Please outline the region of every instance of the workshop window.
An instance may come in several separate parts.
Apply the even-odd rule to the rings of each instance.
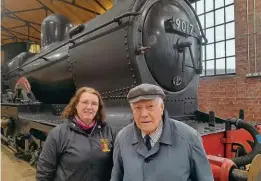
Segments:
[[[234,4],[234,0],[200,0],[197,2],[192,4],[198,16],[205,34],[208,40],[208,43],[202,47],[202,61],[203,71],[201,76],[209,76],[229,74],[235,74],[235,29]]]

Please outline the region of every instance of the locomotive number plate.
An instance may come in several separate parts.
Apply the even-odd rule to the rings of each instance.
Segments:
[[[194,26],[190,23],[179,18],[174,18],[173,16],[172,21],[172,29],[180,32],[183,33],[190,35],[191,35],[194,29]]]

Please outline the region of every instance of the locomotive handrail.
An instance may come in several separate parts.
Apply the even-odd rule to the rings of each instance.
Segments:
[[[188,0],[185,0],[185,1],[188,5],[192,11],[198,23],[202,36],[205,42],[203,43],[202,44],[202,45],[206,45],[208,42],[208,41],[203,31],[203,29],[200,21],[194,9],[190,3],[189,4]]]
[[[33,60],[22,65],[21,66],[14,69],[4,74],[1,75],[4,76],[13,72],[31,63],[32,63],[37,60],[44,57],[45,56],[53,52],[66,45],[70,43],[72,43],[76,40],[93,32],[103,28],[115,22],[121,23],[121,19],[127,17],[133,16],[137,16],[141,14],[141,12],[129,12],[125,13],[97,27],[76,37],[68,40],[68,41],[65,42],[53,49],[48,51],[42,55],[33,59]]]
[[[252,137],[254,141],[254,145],[251,152],[243,156],[233,158],[232,161],[238,166],[243,166],[251,163],[251,162],[257,154],[261,154],[261,134],[257,131],[255,127],[247,122],[240,119],[228,119],[224,122],[227,124],[230,124],[236,126],[237,130],[238,129],[242,128],[249,132]]]

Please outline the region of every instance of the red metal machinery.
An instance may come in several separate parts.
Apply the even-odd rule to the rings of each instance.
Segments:
[[[261,181],[261,124],[254,127],[249,123],[240,119],[236,120],[226,120],[226,127],[225,131],[210,135],[202,136],[204,147],[208,156],[209,162],[210,162],[215,181],[231,181],[235,180],[244,181]],[[233,124],[237,129],[231,129]]]

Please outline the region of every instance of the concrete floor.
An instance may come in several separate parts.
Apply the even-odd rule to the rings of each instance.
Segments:
[[[2,145],[1,146],[1,181],[35,181],[35,169],[25,162],[21,160],[18,160],[14,157],[12,152],[6,147]]]

